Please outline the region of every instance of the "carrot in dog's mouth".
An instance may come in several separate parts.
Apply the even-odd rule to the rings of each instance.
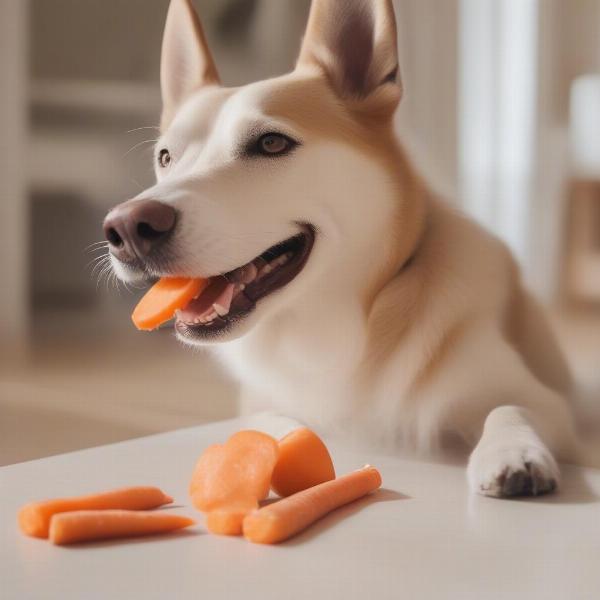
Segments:
[[[186,337],[209,337],[225,330],[253,310],[257,301],[265,297],[293,280],[303,268],[313,247],[315,235],[313,226],[303,226],[301,233],[273,246],[248,263],[227,273],[206,279],[163,278],[150,289],[135,309],[132,318],[138,329],[151,330],[175,317],[177,332]]]

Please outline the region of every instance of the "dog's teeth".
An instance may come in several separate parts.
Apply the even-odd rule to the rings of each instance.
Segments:
[[[218,315],[217,316],[217,312],[213,312],[206,316],[205,318],[207,323],[209,323],[213,321]]]
[[[256,267],[253,263],[249,263],[243,270],[241,281],[244,285],[252,282],[256,278],[258,271]]]
[[[221,316],[222,317],[228,314],[229,310],[224,308],[224,307],[217,303],[213,303],[213,308],[217,315]]]
[[[243,282],[242,284],[240,284],[238,289],[240,290],[238,291],[243,291],[245,288],[246,286]]]

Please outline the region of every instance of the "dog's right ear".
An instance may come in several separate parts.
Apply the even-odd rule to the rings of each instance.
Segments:
[[[219,85],[220,81],[216,67],[211,54],[198,16],[190,0],[171,0],[167,16],[163,38],[160,75],[163,106],[161,125],[163,130],[171,120],[176,110],[189,94],[203,85]]]

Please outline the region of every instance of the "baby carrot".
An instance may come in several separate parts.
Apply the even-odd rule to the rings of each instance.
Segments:
[[[105,492],[75,497],[61,498],[29,503],[18,512],[18,520],[21,530],[27,535],[44,538],[48,537],[50,520],[54,514],[70,511],[96,509],[119,509],[142,510],[155,508],[164,504],[172,503],[173,499],[165,494],[159,489],[155,487],[128,487]]]
[[[60,513],[53,516],[50,523],[49,536],[51,542],[60,545],[92,540],[145,535],[168,532],[194,525],[195,521],[187,517],[168,513],[163,511],[96,510],[83,510],[79,511]]]
[[[278,444],[279,448],[279,455],[272,475],[271,484],[272,489],[280,496],[285,497],[335,478],[335,472],[332,460],[327,448],[321,439],[310,429],[302,427],[293,431],[281,439]]]
[[[272,544],[285,540],[301,531],[333,510],[355,500],[380,487],[382,478],[376,468],[367,466],[359,470],[331,481],[326,482],[300,492],[250,513],[243,521],[243,535],[250,541],[255,543]]]
[[[140,330],[152,330],[157,328],[163,323],[173,318],[176,310],[184,308],[190,301],[198,296],[208,284],[208,280],[202,279],[176,278],[162,278],[145,294],[135,308],[132,314],[132,319],[136,327]]]

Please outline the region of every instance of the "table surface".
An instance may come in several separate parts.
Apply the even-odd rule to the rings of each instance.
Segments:
[[[337,511],[293,539],[277,546],[253,545],[241,539],[207,535],[200,514],[197,527],[170,535],[61,547],[24,536],[17,530],[15,517],[19,506],[32,499],[76,494],[134,484],[157,485],[176,497],[173,512],[196,516],[187,496],[187,482],[198,455],[209,444],[222,441],[243,425],[236,419],[0,468],[0,595],[3,600],[197,599],[217,600],[241,597],[249,600],[325,598],[362,599],[525,599],[600,599],[600,470],[565,467],[563,489],[559,495],[527,500],[504,501],[468,495],[463,466],[429,463],[396,456],[371,454],[333,445],[331,449],[339,474],[369,463],[381,469],[385,486],[380,492]]]

